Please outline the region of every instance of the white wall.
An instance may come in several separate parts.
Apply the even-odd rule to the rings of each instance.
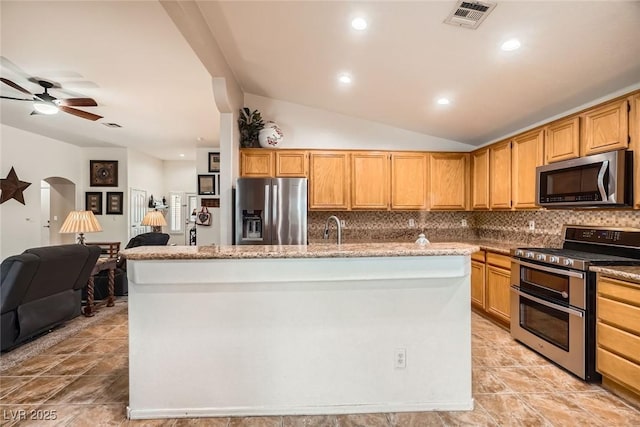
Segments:
[[[23,252],[27,248],[41,246],[41,227],[46,224],[41,224],[41,201],[40,186],[41,180],[50,177],[63,177],[76,184],[76,198],[78,202],[80,194],[84,194],[83,183],[83,175],[89,166],[77,160],[84,159],[83,149],[63,142],[24,131],[4,125],[0,125],[0,175],[5,179],[12,167],[14,167],[19,180],[32,183],[24,192],[25,206],[13,199],[0,205],[0,259]]]
[[[260,111],[265,122],[270,120],[276,122],[284,132],[284,139],[281,148],[346,149],[441,151],[471,151],[476,147],[454,141],[414,132],[390,126],[375,122],[292,103],[251,94],[245,94],[244,105],[252,110],[256,109]]]

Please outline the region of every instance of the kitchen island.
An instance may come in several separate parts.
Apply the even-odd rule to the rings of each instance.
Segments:
[[[142,247],[125,250],[129,283],[129,415],[131,419],[220,416],[327,414],[472,409],[471,381],[470,254],[480,249],[476,246],[457,243],[434,243],[425,247],[409,243],[296,246]]]

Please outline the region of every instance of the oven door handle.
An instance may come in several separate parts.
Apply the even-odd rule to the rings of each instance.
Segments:
[[[520,296],[545,306],[568,314],[573,315],[583,318],[585,314],[581,311],[566,307],[551,303],[545,300],[531,295],[521,291],[516,285],[511,285],[512,292],[513,292]]]
[[[584,273],[578,272],[571,270],[566,270],[553,268],[521,261],[521,260],[513,258],[511,262],[518,264],[522,266],[531,268],[543,271],[557,274],[566,276],[575,277],[582,279],[584,278]]]

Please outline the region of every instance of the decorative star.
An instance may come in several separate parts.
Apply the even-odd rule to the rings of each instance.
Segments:
[[[15,171],[12,166],[11,169],[6,179],[0,179],[0,188],[1,192],[0,199],[0,204],[13,198],[24,205],[25,204],[23,192],[32,183],[21,181],[19,180]]]

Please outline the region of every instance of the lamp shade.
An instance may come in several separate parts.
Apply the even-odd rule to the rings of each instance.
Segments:
[[[167,223],[161,211],[148,211],[144,217],[141,223],[141,225],[156,227],[166,226]]]
[[[71,211],[68,215],[59,231],[61,233],[75,233],[98,232],[103,231],[92,211]]]

